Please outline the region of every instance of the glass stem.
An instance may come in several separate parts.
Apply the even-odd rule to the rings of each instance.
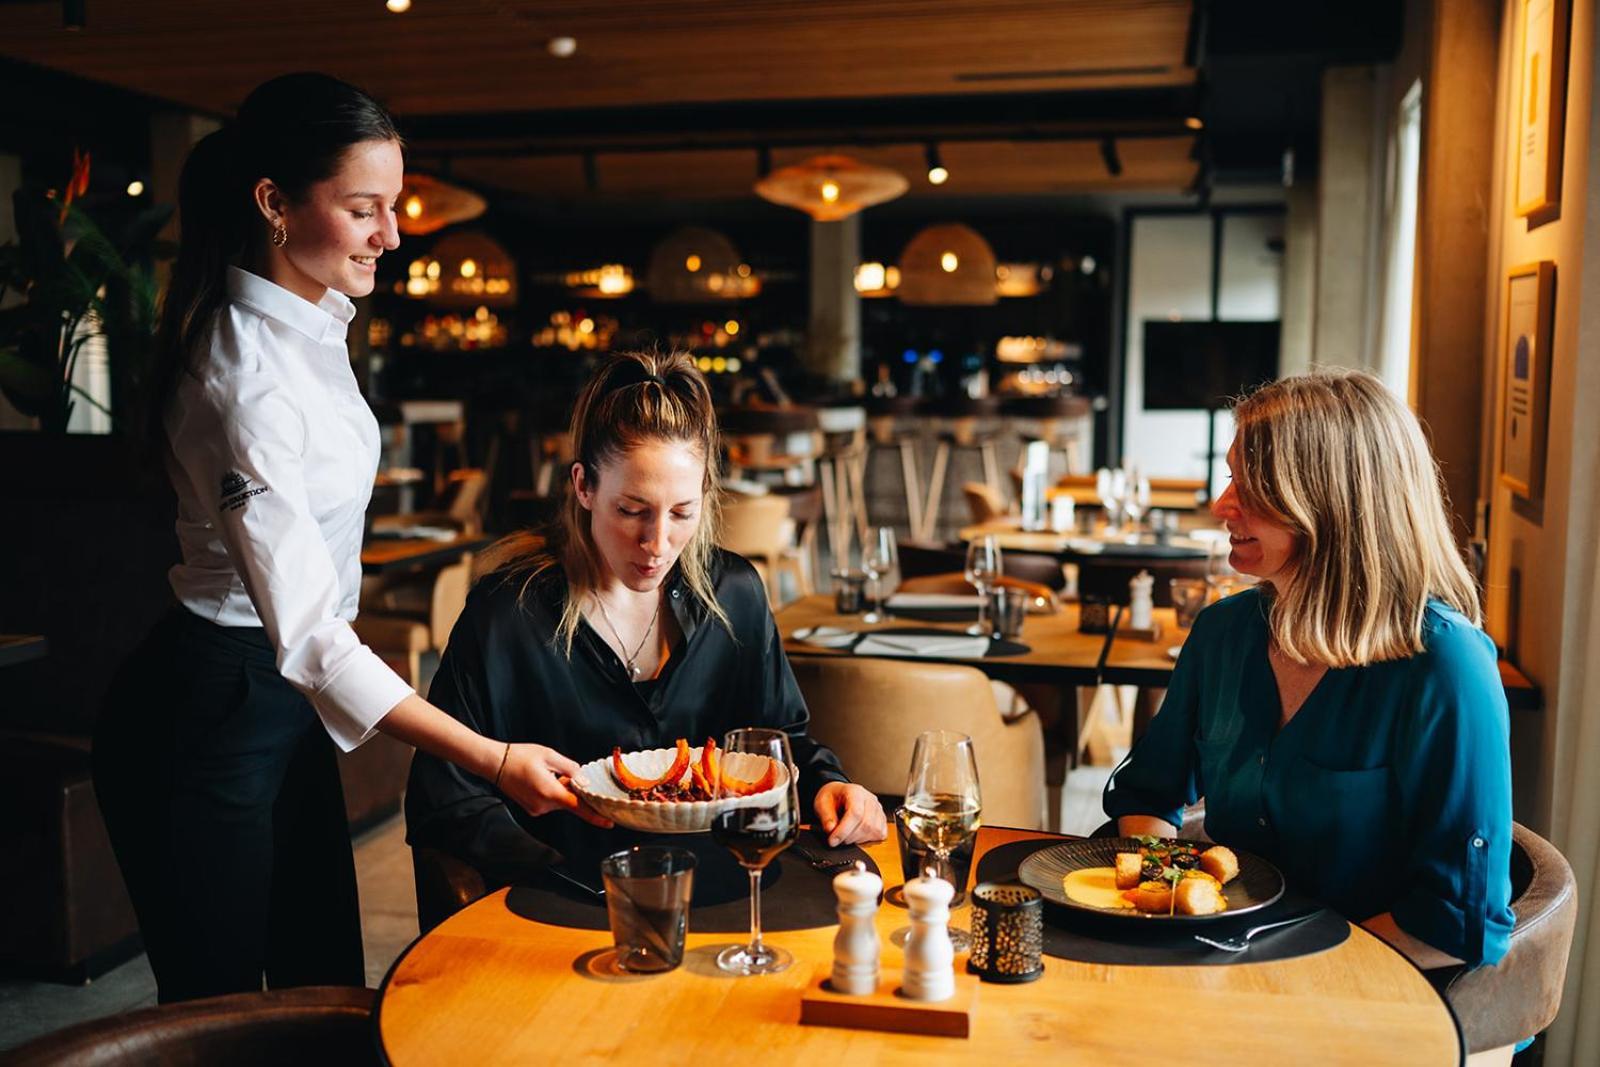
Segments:
[[[986,608],[988,596],[987,591],[987,587],[983,585],[977,586],[979,598],[978,611],[978,627],[981,632],[986,628],[986,621],[987,615]]]
[[[762,936],[760,916],[760,886],[761,870],[757,868],[750,868],[749,873],[751,886],[750,899],[750,917],[751,939],[748,953],[753,956],[759,956],[762,952]]]

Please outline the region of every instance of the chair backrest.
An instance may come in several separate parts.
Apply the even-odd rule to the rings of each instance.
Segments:
[[[435,575],[431,596],[429,623],[433,648],[443,652],[450,633],[464,608],[472,577],[471,555],[467,554],[461,561],[441,568]]]
[[[987,678],[975,668],[959,665],[854,657],[796,657],[791,664],[811,714],[810,733],[837,753],[850,779],[878,794],[903,795],[915,737],[925,730],[946,729],[972,736],[979,772],[985,825],[1043,828],[1046,803],[1043,738],[1038,718],[1031,712],[1009,721],[1002,719]]]
[[[1469,1054],[1500,1048],[1542,1031],[1553,1021],[1560,1005],[1577,914],[1576,880],[1567,860],[1553,845],[1524,826],[1513,823],[1511,867],[1515,923],[1506,955],[1494,966],[1460,971],[1448,984],[1445,995],[1462,1027]]]
[[[307,987],[230,995],[150,1008],[85,1023],[40,1039],[7,1054],[6,1062],[17,1067],[109,1067],[133,1064],[196,1065],[227,1064],[231,1067],[275,1067],[287,1063],[335,1063],[355,1066],[380,1063],[372,1035],[371,1016],[375,995],[371,989],[342,987]]]
[[[482,529],[482,517],[488,482],[487,472],[478,468],[465,468],[453,472],[450,477],[453,489],[447,509],[450,518],[461,525],[468,532],[475,533]]]
[[[983,482],[964,482],[961,488],[969,510],[971,521],[975,524],[984,523],[1003,516],[1007,513],[1005,501],[998,489]]]
[[[721,547],[743,556],[768,560],[777,558],[784,546],[784,520],[789,516],[789,503],[784,497],[772,494],[748,497],[741,496],[733,497],[724,503],[718,542]]]

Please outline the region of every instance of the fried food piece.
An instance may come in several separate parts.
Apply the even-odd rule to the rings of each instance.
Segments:
[[[1186,877],[1179,882],[1174,894],[1174,909],[1177,913],[1187,915],[1204,915],[1213,914],[1225,910],[1227,905],[1216,882],[1209,877]]]
[[[1240,867],[1237,857],[1231,850],[1224,846],[1216,845],[1203,852],[1200,857],[1200,868],[1222,884],[1226,884],[1238,875]]]
[[[1115,871],[1115,885],[1118,890],[1128,890],[1136,888],[1140,884],[1143,859],[1139,852],[1120,852],[1116,854]]]
[[[1147,913],[1170,914],[1173,907],[1173,889],[1166,881],[1143,881],[1135,888],[1122,894],[1138,911]]]

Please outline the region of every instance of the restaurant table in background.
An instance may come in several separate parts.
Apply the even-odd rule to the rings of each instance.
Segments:
[[[1209,552],[1207,543],[1179,536],[1160,543],[1145,533],[1130,541],[1126,533],[1108,533],[1103,530],[1092,534],[1073,531],[1023,531],[1014,516],[960,528],[958,538],[966,543],[992,534],[1004,551],[1021,551],[1055,556],[1064,562],[1100,559],[1122,561],[1141,558],[1157,560],[1204,560]]]
[[[10,666],[43,658],[48,652],[48,640],[41,635],[25,634],[0,634],[0,667]]]
[[[781,974],[736,980],[717,970],[713,956],[731,940],[727,935],[697,933],[690,912],[687,963],[666,975],[620,976],[591,964],[612,945],[609,933],[552,926],[512,913],[504,889],[475,902],[412,944],[391,969],[380,989],[375,1030],[382,1055],[398,1067],[559,1060],[576,1063],[630,1060],[745,1062],[765,1067],[783,1064],[921,1062],[1108,1064],[1142,1060],[1151,1034],[1176,1026],[1174,1040],[1192,1047],[1184,1059],[1224,1064],[1290,1063],[1333,1054],[1343,1063],[1420,1065],[1457,1064],[1463,1056],[1459,1031],[1445,1002],[1407,959],[1358,926],[1342,944],[1321,953],[1278,961],[1217,966],[1136,966],[1093,964],[1050,958],[1039,981],[1017,985],[984,984],[979,991],[969,1039],[799,1026],[800,993],[830,972],[836,926],[767,935],[795,955],[797,964]],[[903,964],[888,936],[908,921],[904,910],[885,904],[875,916],[887,968]],[[902,883],[896,845],[884,842],[866,846],[891,890]],[[976,856],[1005,843],[1051,835],[984,826],[979,832]],[[956,926],[969,923],[969,908],[954,911]]]
[[[362,549],[361,556],[363,574],[381,574],[404,569],[441,565],[455,561],[465,554],[479,550],[492,542],[492,538],[479,535],[457,535],[445,541],[422,537],[386,537],[369,539]]]
[[[1179,511],[1193,511],[1202,507],[1198,491],[1155,488],[1151,490],[1149,508],[1153,509]],[[1077,507],[1101,507],[1102,503],[1096,487],[1092,485],[1077,485],[1063,486],[1059,485],[1047,488],[1046,499],[1052,501],[1060,497],[1071,498]]]

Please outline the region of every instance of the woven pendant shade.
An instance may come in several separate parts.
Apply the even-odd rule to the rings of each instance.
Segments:
[[[685,227],[668,234],[652,250],[646,274],[646,284],[652,300],[658,303],[703,303],[742,299],[760,291],[759,281],[741,260],[738,250],[726,236],[712,229],[700,227]]]
[[[397,213],[397,226],[401,233],[411,236],[425,235],[459,222],[469,221],[482,215],[486,209],[486,201],[475,193],[425,175],[411,174],[405,176]]]
[[[778,169],[756,183],[755,192],[770,202],[804,211],[817,221],[837,221],[851,216],[867,207],[900,197],[910,187],[907,179],[896,171],[861,163],[847,156],[828,155],[815,157],[796,165]]]
[[[418,261],[424,264],[424,278],[430,261],[437,264],[437,270],[432,272],[437,283],[427,295],[429,303],[439,307],[468,308],[480,306],[499,307],[514,306],[517,293],[517,273],[514,259],[500,244],[481,232],[448,234],[436,244],[428,256]]]
[[[931,306],[967,306],[990,305],[997,303],[995,255],[985,239],[970,227],[953,222],[928,227],[917,233],[903,250],[900,261],[901,282],[897,294],[903,304]]]

